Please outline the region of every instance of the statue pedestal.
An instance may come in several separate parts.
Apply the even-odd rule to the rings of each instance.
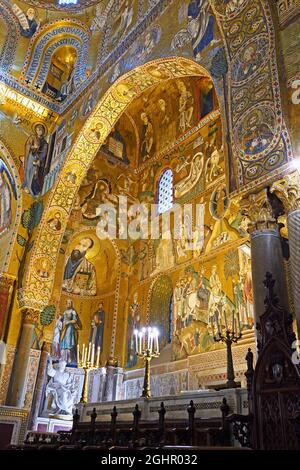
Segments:
[[[49,418],[42,417],[38,417],[37,419],[33,430],[35,431],[42,432],[48,432],[55,433],[61,430],[63,431],[67,431],[71,429],[72,427],[72,420],[66,420],[66,414],[65,416],[61,415],[62,420],[57,417],[60,415],[56,415],[56,419],[55,417],[47,417]]]
[[[69,421],[73,421],[73,415],[65,415],[59,414],[51,415],[50,413],[49,418],[50,419],[58,420]]]

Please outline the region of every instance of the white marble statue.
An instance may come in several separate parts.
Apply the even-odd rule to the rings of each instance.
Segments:
[[[67,363],[64,361],[60,361],[57,365],[53,366],[51,361],[49,364],[47,370],[47,375],[51,378],[47,384],[46,389],[46,398],[52,395],[52,399],[51,408],[55,413],[59,413],[63,414],[72,415],[72,408],[76,402],[77,394],[77,390],[74,385],[74,376],[65,370]]]

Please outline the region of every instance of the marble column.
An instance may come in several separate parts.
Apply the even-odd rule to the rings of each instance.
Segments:
[[[113,401],[114,393],[114,366],[107,365],[106,380],[104,397],[104,401]]]
[[[37,420],[41,404],[41,401],[43,397],[43,388],[45,380],[47,364],[50,353],[50,348],[51,344],[45,341],[42,347],[39,365],[36,382],[33,398],[30,417],[29,419],[28,428],[31,430],[36,430]]]
[[[115,370],[115,400],[120,400],[123,398],[122,395],[122,390],[124,373],[124,369],[121,367],[116,367]]]
[[[20,408],[24,407],[25,393],[25,389],[27,372],[31,347],[32,345],[35,326],[38,320],[40,311],[28,308],[23,308],[20,313],[23,317],[21,333],[14,362],[10,386],[10,391],[7,405],[19,407]]]
[[[265,189],[257,193],[251,194],[246,198],[241,201],[242,212],[249,218],[248,230],[251,238],[251,255],[252,275],[254,302],[254,319],[256,324],[259,323],[259,317],[264,314],[265,308],[264,301],[266,297],[266,291],[263,281],[265,280],[267,272],[271,273],[276,282],[274,287],[274,291],[277,295],[280,303],[285,309],[289,309],[288,296],[282,250],[282,243],[277,222],[273,214],[272,207],[269,200],[267,190]],[[257,333],[258,350],[260,340],[259,333]]]
[[[124,370],[121,367],[108,365],[106,369],[107,370],[106,375],[106,380],[104,397],[104,401],[113,401],[121,399]]]
[[[274,183],[269,190],[275,194],[282,201],[287,217],[287,222],[289,242],[290,255],[291,277],[294,308],[297,324],[298,338],[300,334],[300,176],[298,170],[286,176],[284,179]]]
[[[106,369],[105,367],[101,367],[99,371],[99,385],[97,399],[96,401],[98,402],[102,402],[104,397],[105,392],[106,376]]]

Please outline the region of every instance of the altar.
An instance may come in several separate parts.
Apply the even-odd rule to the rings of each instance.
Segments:
[[[192,399],[197,409],[197,414],[202,417],[213,417],[220,414],[220,406],[225,396],[232,413],[247,413],[247,402],[245,384],[245,358],[249,343],[235,346],[233,352],[236,380],[241,388],[229,389],[225,388],[226,376],[226,351],[222,349],[192,357],[176,362],[154,363],[151,367],[151,398],[147,400],[141,398],[143,386],[145,368],[141,368],[128,371],[121,367],[108,365],[86,370],[81,367],[65,367],[62,377],[64,384],[61,383],[61,377],[54,374],[55,370],[59,370],[59,363],[49,367],[53,377],[45,374],[40,403],[35,405],[40,409],[31,427],[32,431],[55,432],[59,430],[68,430],[72,425],[72,410],[78,409],[81,421],[89,420],[94,406],[98,415],[97,420],[109,421],[112,408],[116,406],[119,418],[123,420],[131,420],[133,408],[137,403],[142,413],[143,419],[148,420],[157,419],[157,410],[163,400],[170,419],[181,419],[186,416],[186,408]],[[57,405],[71,395],[72,397],[72,406],[61,411]],[[86,388],[86,400],[82,399]]]
[[[174,420],[187,418],[187,408],[192,400],[196,409],[196,416],[199,418],[207,418],[220,417],[221,413],[220,409],[224,397],[230,409],[230,413],[248,414],[247,390],[244,388],[236,388],[234,389],[226,389],[218,391],[214,390],[200,390],[186,391],[174,396],[170,396],[154,397],[149,399],[143,398],[96,403],[79,404],[77,407],[81,422],[89,422],[94,408],[96,409],[97,417],[97,421],[110,421],[113,408],[115,405],[118,415],[118,420],[123,421],[133,421],[133,410],[137,404],[141,413],[141,418],[146,421],[157,421],[158,417],[158,411],[162,401],[166,410],[166,419]]]

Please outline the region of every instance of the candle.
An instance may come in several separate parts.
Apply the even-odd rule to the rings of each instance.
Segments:
[[[221,321],[219,317],[217,319],[217,326],[219,337],[221,334]]]
[[[82,362],[83,367],[87,366],[86,365],[86,359],[87,351],[87,347],[84,345],[83,355]]]
[[[150,332],[149,337],[149,348],[148,348],[150,352],[151,355],[153,351],[153,334],[154,333]]]
[[[227,313],[225,308],[224,312],[224,316],[225,322],[226,332],[228,330],[227,319]]]
[[[83,365],[84,359],[85,345],[83,342],[82,349],[82,353],[81,362]]]
[[[77,367],[79,367],[80,359],[79,344],[77,344]]]
[[[94,342],[92,346],[91,361],[91,366],[94,367],[95,350],[95,345]]]
[[[147,338],[147,349],[150,349],[151,348],[151,344],[152,328],[150,327],[148,327]]]
[[[87,362],[90,362],[91,354],[91,342],[89,342],[88,351],[87,358]]]
[[[153,331],[154,348],[154,351],[157,355],[159,351],[158,336],[158,332],[157,328],[154,328]]]
[[[241,333],[241,329],[240,320],[239,312],[237,312],[238,325],[239,333],[240,334]]]
[[[135,329],[134,331],[135,341],[135,350],[137,354],[138,352],[138,330]]]
[[[98,346],[97,351],[96,367],[99,368],[100,360],[100,346]]]
[[[139,332],[139,346],[138,353],[141,354],[142,354],[142,343],[143,333],[141,332]]]
[[[145,350],[146,348],[146,328],[143,327],[142,330],[142,336],[143,342],[142,349]]]

